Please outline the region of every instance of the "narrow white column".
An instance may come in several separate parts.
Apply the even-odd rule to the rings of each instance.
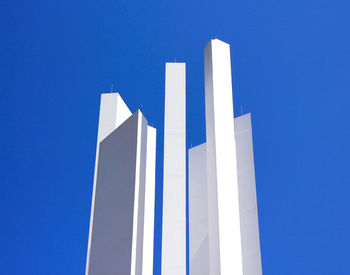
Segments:
[[[144,231],[145,200],[147,155],[147,121],[142,114],[139,110],[133,114],[133,116],[138,115],[137,130],[137,143],[135,173],[135,184],[133,202],[134,203],[133,208],[132,239],[131,262],[131,270],[130,275],[142,275],[143,257]],[[117,201],[129,200],[125,197],[121,197],[118,193],[118,198],[114,197]],[[119,172],[118,184],[123,182],[120,179],[125,172]],[[119,244],[118,250],[125,253],[128,247],[122,248]],[[116,154],[119,163],[124,160]],[[114,233],[119,238],[121,234],[115,230]],[[117,273],[128,274],[130,273],[121,272],[118,267]],[[126,210],[126,207],[119,207],[124,211]],[[126,145],[123,150],[128,151]],[[123,223],[122,218],[118,222]],[[129,135],[130,141],[133,137]],[[122,128],[124,124],[119,127]]]
[[[211,275],[242,275],[242,258],[240,225],[238,191],[237,168],[235,136],[232,90],[230,50],[229,45],[219,40],[215,39],[208,44],[205,49],[205,93],[206,115],[207,157],[208,201],[208,210],[209,266]]]
[[[244,275],[262,275],[261,257],[260,248],[258,216],[255,179],[253,148],[252,136],[251,117],[249,112],[248,114],[235,118],[236,143],[237,153],[238,183],[239,194],[240,216],[241,225],[242,243],[243,271]]]
[[[132,114],[118,93],[104,93],[106,94],[101,94],[100,109],[98,129],[97,145],[96,150],[95,168],[91,208],[90,222],[89,235],[87,255],[86,266],[86,274],[89,275],[89,268],[91,245],[91,240],[93,228],[95,201],[96,188],[97,174],[98,161],[99,155],[100,142],[105,138],[121,124]]]
[[[147,130],[147,140],[146,175],[145,200],[144,228],[143,255],[142,275],[153,275],[153,267],[154,245],[154,226],[155,204],[155,184],[156,144],[156,129],[148,125]]]
[[[165,103],[164,132],[164,171],[163,178],[163,216],[162,239],[162,275],[186,275],[186,78],[185,63],[166,63]]]

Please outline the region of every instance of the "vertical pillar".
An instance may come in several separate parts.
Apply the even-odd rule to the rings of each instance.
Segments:
[[[100,146],[100,142],[105,138],[121,124],[132,114],[118,93],[104,93],[106,94],[101,94],[100,109],[98,129],[97,140],[95,167],[93,189],[91,207],[91,209],[89,235],[87,255],[86,266],[86,275],[90,274],[89,273],[89,268],[91,245],[91,240],[94,222],[94,218],[95,198],[96,190],[97,172]]]
[[[86,269],[86,275],[112,274],[153,275],[154,210],[155,196],[155,169],[156,147],[156,129],[147,125],[147,121],[140,111],[135,112],[133,116],[118,93],[102,94],[101,100],[94,184],[91,212],[90,228]]]
[[[147,144],[146,177],[145,200],[144,228],[143,255],[142,275],[153,275],[153,267],[154,245],[154,226],[155,204],[155,184],[156,144],[156,129],[148,125],[147,130]]]
[[[195,275],[209,275],[209,261],[208,226],[208,191],[206,169],[207,162],[206,155],[206,142],[190,149],[188,153],[188,178],[189,220],[189,273]]]
[[[262,275],[259,230],[255,179],[254,162],[252,137],[251,116],[249,113],[236,118],[235,119],[236,142],[237,154],[238,186],[239,194],[240,216],[240,220],[242,239],[242,248],[243,270],[244,275]]]
[[[110,274],[119,274],[142,275],[142,258],[144,236],[145,190],[146,185],[147,123],[141,112],[137,111],[116,129],[100,142],[95,195],[95,205],[93,215],[93,226],[89,258],[89,275]]]
[[[207,159],[208,205],[209,270],[210,268],[210,274],[233,275],[243,275],[242,262],[241,239],[239,209],[238,191],[237,168],[235,136],[232,90],[230,50],[230,46],[222,41],[216,39],[209,42],[205,49],[205,93],[206,115]]]
[[[162,275],[186,275],[186,81],[185,77],[186,73],[185,67],[185,63],[166,63],[165,103],[164,132],[164,157],[163,190],[163,215],[162,238]]]
[[[252,135],[251,116],[249,113],[238,117],[234,121],[235,125],[237,162],[237,169],[239,200],[240,223],[241,233],[243,275],[262,275],[260,244],[256,191],[254,163]],[[208,219],[208,190],[206,174],[206,142],[189,150],[188,170],[189,172],[189,236],[190,274],[200,274],[205,275],[209,274]]]

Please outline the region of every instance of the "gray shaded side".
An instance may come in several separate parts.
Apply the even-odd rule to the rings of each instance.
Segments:
[[[131,260],[133,228],[134,202],[137,143],[138,123],[139,117],[138,113],[135,113],[101,142],[100,147],[98,165],[93,228],[91,244],[89,275],[118,274],[130,274],[131,270]]]
[[[190,149],[188,154],[189,176],[188,194],[189,204],[189,270],[191,275],[209,275],[209,252],[208,229],[208,194],[206,160],[206,144],[204,143]]]
[[[243,274],[246,275],[262,275],[261,259],[259,233],[257,203],[254,165],[253,146],[252,137],[251,116],[249,112],[248,114],[235,118],[236,142],[238,179],[240,219],[242,242]]]
[[[93,222],[95,201],[96,185],[97,177],[98,161],[100,141],[101,141],[106,137],[113,131],[129,117],[132,115],[130,111],[118,93],[109,93],[107,94],[101,94],[100,111],[99,117],[98,132],[97,144],[96,149],[96,155],[94,176],[94,180],[92,196],[91,207],[90,221],[89,236],[87,252],[86,269],[85,275],[89,275],[90,257],[91,243],[91,239],[93,228]]]

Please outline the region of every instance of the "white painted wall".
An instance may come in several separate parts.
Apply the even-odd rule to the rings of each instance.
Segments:
[[[262,275],[260,244],[256,191],[253,146],[252,136],[251,115],[249,113],[242,116],[235,118],[236,143],[237,153],[238,183],[240,212],[240,220],[242,239],[243,273],[245,275]]]
[[[162,275],[186,275],[186,77],[185,79],[186,71],[185,63],[166,63],[165,103],[164,132],[164,162],[163,185],[163,215],[162,238]]]
[[[131,112],[128,108],[123,100],[119,94],[120,93],[106,93],[102,94],[101,93],[100,109],[98,129],[98,143],[100,142],[113,131],[128,118],[131,116]]]

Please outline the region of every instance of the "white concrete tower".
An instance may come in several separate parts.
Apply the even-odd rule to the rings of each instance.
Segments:
[[[205,86],[206,132],[208,199],[208,214],[209,266],[210,274],[233,275],[243,275],[239,206],[236,150],[234,120],[232,93],[230,46],[220,40],[214,39],[209,42],[204,51],[205,65]]]
[[[254,165],[251,119],[250,113],[235,118],[233,127],[233,113],[229,46],[221,41],[212,40],[205,50],[207,142],[194,147],[189,150],[188,170],[189,174],[189,269],[191,275],[243,274],[248,275],[262,275],[257,204]],[[222,234],[222,228],[231,230]],[[236,218],[239,211],[239,220]],[[241,245],[242,252],[239,251]],[[229,223],[225,224],[228,219]]]
[[[147,121],[140,111],[131,114],[119,94],[102,94],[101,101],[95,173],[88,248],[86,268],[86,275],[114,274],[147,275],[153,275],[153,246],[154,232],[153,228],[154,218],[155,156],[156,130],[147,125]]]
[[[89,235],[87,254],[86,267],[86,275],[90,274],[89,273],[90,258],[91,246],[91,239],[93,230],[94,222],[94,213],[95,203],[96,189],[97,173],[99,154],[100,146],[100,142],[105,138],[130,116],[132,115],[130,111],[123,100],[118,93],[104,93],[106,94],[101,94],[99,119],[97,139],[96,153],[95,164],[94,179],[92,196]]]
[[[259,230],[258,215],[254,165],[253,144],[252,135],[251,116],[250,113],[235,118],[235,125],[237,161],[238,181],[240,218],[242,251],[243,275],[262,275],[262,270],[260,246]]]
[[[186,70],[185,63],[166,63],[165,103],[164,132],[164,163],[163,186],[163,214],[162,237],[162,275],[186,275]]]
[[[238,184],[240,221],[242,252],[243,275],[262,275],[259,232],[258,215],[255,180],[252,134],[251,117],[250,113],[238,117],[234,119],[235,124]],[[190,258],[189,269],[191,275],[201,274],[202,275],[209,275],[209,269],[208,220],[208,186],[206,170],[207,163],[206,152],[206,142],[189,150],[189,211],[189,250]]]

